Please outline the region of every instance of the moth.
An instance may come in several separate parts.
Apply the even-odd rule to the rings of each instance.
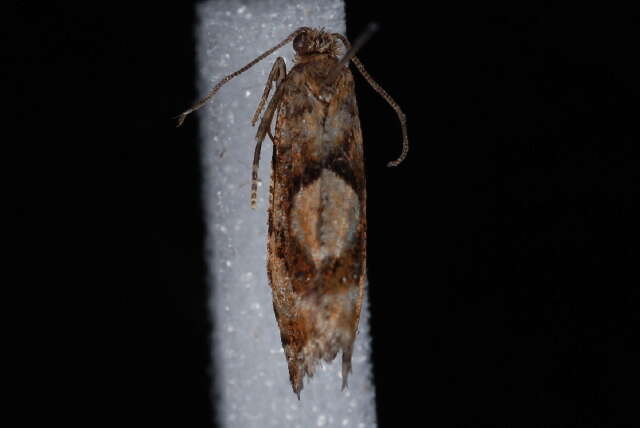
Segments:
[[[405,117],[398,105],[369,75],[354,53],[377,30],[374,23],[351,45],[345,36],[307,27],[298,28],[281,42],[238,70],[226,76],[203,98],[179,116],[178,127],[182,124],[186,116],[204,105],[227,82],[291,41],[295,52],[294,67],[287,73],[283,57],[277,57],[270,73],[261,99],[252,120],[254,126],[264,109],[257,131],[252,172],[251,205],[256,205],[258,167],[262,142],[268,134],[274,146],[269,201],[267,270],[272,292],[274,311],[287,361],[291,385],[299,400],[304,376],[312,377],[321,361],[331,362],[342,351],[342,389],[346,387],[365,289],[366,269],[366,200],[363,143],[354,87],[354,80],[347,63],[352,62],[368,82],[392,107],[399,117],[403,136],[403,149],[400,157],[388,165],[396,167],[406,156],[409,149]],[[273,86],[275,91],[264,110]],[[270,132],[275,117],[275,132]]]

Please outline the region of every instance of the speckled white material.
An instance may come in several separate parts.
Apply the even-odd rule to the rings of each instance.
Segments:
[[[300,402],[292,391],[278,329],[272,307],[271,294],[266,274],[267,201],[272,145],[268,138],[263,142],[257,210],[250,208],[250,181],[256,129],[251,126],[250,121],[259,101],[269,72],[277,56],[283,56],[289,71],[292,66],[293,49],[289,44],[224,86],[211,102],[199,112],[203,150],[205,205],[208,229],[207,244],[211,292],[210,307],[214,328],[212,346],[216,383],[213,394],[221,427],[376,427],[374,390],[371,378],[370,345],[367,304],[363,306],[359,334],[356,341],[348,390],[341,391],[340,357],[320,369],[312,379],[306,379]],[[203,95],[225,75],[238,69],[283,39],[300,26],[323,27],[332,32],[345,33],[344,3],[338,0],[306,1],[261,0],[245,2],[233,1],[208,1],[198,6],[199,24],[197,32],[198,49],[199,91]]]

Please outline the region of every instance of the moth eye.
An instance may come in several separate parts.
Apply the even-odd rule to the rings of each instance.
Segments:
[[[301,53],[307,50],[307,36],[306,32],[302,32],[295,37],[293,41],[293,47],[296,52]]]

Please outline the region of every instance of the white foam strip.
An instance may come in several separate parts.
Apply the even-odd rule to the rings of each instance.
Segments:
[[[371,381],[370,343],[367,304],[363,306],[361,322],[353,357],[353,368],[347,390],[341,392],[340,357],[320,369],[312,379],[306,379],[300,402],[292,391],[278,329],[272,307],[271,294],[266,275],[266,258],[267,202],[271,155],[271,144],[268,137],[263,144],[257,210],[250,209],[251,165],[255,142],[255,130],[249,123],[259,101],[270,70],[277,56],[284,57],[289,71],[292,66],[293,49],[290,44],[224,86],[209,104],[199,112],[203,150],[205,206],[206,212],[211,315],[214,329],[212,347],[216,383],[213,396],[221,427],[376,427],[374,388]],[[338,0],[306,1],[263,0],[259,1],[208,1],[198,6],[199,26],[197,31],[199,91],[202,96],[225,75],[240,68],[302,26],[323,27],[332,32],[345,33],[344,3]]]

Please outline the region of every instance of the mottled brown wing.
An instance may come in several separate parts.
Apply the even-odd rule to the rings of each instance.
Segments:
[[[269,213],[268,272],[273,294],[274,309],[287,359],[292,387],[298,395],[302,388],[304,375],[312,376],[319,361],[332,361],[341,349],[343,353],[343,388],[347,380],[364,291],[366,250],[366,202],[362,138],[354,90],[353,76],[346,67],[330,91],[323,87],[324,77],[336,63],[335,58],[325,58],[296,65],[287,76],[279,108],[272,165],[271,195]]]

